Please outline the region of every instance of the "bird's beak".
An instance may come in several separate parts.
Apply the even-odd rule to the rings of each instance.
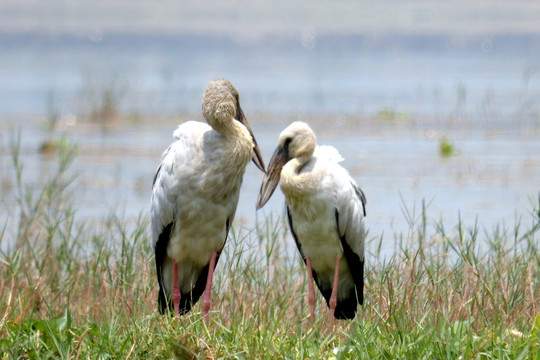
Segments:
[[[252,138],[254,146],[253,151],[252,161],[262,172],[266,173],[263,159],[261,153],[254,135],[240,106],[239,103],[237,107],[238,111],[237,116],[238,121],[242,123],[246,127],[250,134]]]
[[[284,146],[279,145],[275,151],[270,162],[266,175],[263,180],[259,194],[256,208],[259,209],[263,207],[271,197],[280,181],[281,172],[282,168],[289,159],[288,154],[288,149],[283,147]]]

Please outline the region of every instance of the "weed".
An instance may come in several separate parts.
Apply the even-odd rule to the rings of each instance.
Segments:
[[[465,229],[461,222],[448,230],[442,221],[431,226],[428,204],[423,203],[419,211],[403,207],[404,214],[409,222],[409,231],[396,237],[396,253],[389,258],[380,259],[380,238],[376,234],[368,243],[369,254],[365,282],[366,303],[353,321],[338,321],[335,332],[328,332],[327,307],[321,296],[317,295],[317,320],[312,327],[308,319],[305,267],[291,242],[284,215],[259,219],[254,229],[234,226],[216,271],[211,311],[205,323],[199,304],[184,317],[160,316],[156,309],[157,290],[146,213],[132,222],[112,214],[100,222],[90,224],[79,220],[71,198],[74,176],[68,168],[76,155],[76,147],[64,145],[55,155],[56,171],[32,183],[25,182],[24,168],[19,155],[19,139],[12,141],[13,183],[12,202],[4,202],[17,224],[0,231],[1,250],[0,255],[0,358],[190,358],[317,358],[340,359],[367,358],[383,359],[406,358],[430,359],[483,358],[540,358],[539,317],[540,279],[539,203],[533,205],[530,224],[520,221],[511,229],[500,227],[491,232],[482,232],[480,224]]]
[[[456,151],[453,145],[447,137],[443,137],[440,139],[439,146],[439,152],[440,156],[445,157],[449,157],[455,155]]]
[[[54,92],[50,91],[47,97],[47,118],[44,126],[46,133],[45,139],[39,148],[40,153],[45,154],[49,154],[56,150],[60,146],[59,141],[55,139],[55,134],[57,130],[57,127],[60,116],[60,111],[55,99]]]
[[[388,121],[391,122],[401,120],[408,120],[410,116],[406,113],[402,112],[398,112],[392,107],[383,107],[377,114],[377,118],[384,121]]]

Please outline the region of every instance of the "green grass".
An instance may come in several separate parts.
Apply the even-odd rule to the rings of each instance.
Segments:
[[[366,276],[366,303],[353,321],[338,321],[334,332],[328,331],[327,309],[321,296],[317,294],[317,320],[312,327],[309,322],[306,296],[307,288],[304,267],[294,249],[283,217],[260,219],[254,229],[234,228],[216,271],[211,312],[205,323],[198,303],[190,314],[178,319],[158,314],[156,308],[157,288],[146,212],[134,221],[120,218],[114,214],[99,222],[79,222],[72,198],[76,179],[69,169],[76,156],[76,149],[66,141],[55,154],[56,163],[51,172],[30,183],[24,183],[24,168],[19,155],[19,141],[12,143],[13,185],[3,197],[2,206],[11,216],[0,224],[0,359],[85,359],[89,358],[158,359],[164,358],[295,359],[540,359],[540,240],[540,201],[532,206],[531,219],[523,219],[510,229],[501,226],[491,231],[480,231],[480,224],[467,230],[460,223],[448,230],[441,222],[432,227],[425,204],[418,213],[413,209],[404,209],[411,231],[396,238],[396,253],[390,257],[383,257],[381,239],[371,237]]]

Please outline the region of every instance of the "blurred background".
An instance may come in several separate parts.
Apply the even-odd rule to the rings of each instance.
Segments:
[[[540,7],[536,1],[316,1],[173,1],[1,0],[0,7],[0,179],[3,220],[0,226],[19,217],[9,209],[17,179],[11,150],[19,137],[24,182],[31,188],[50,172],[59,143],[77,144],[77,155],[71,166],[77,176],[69,186],[79,221],[99,221],[116,211],[127,221],[148,215],[152,179],[163,150],[169,146],[176,125],[189,119],[203,120],[200,111],[201,96],[208,82],[216,77],[227,77],[240,91],[241,104],[268,162],[281,130],[294,119],[309,122],[318,135],[319,144],[335,145],[345,158],[344,164],[368,197],[366,222],[371,238],[383,239],[389,250],[396,239],[421,217],[422,202],[427,208],[428,226],[444,223],[450,229],[461,219],[466,226],[478,225],[481,231],[491,232],[498,224],[511,228],[520,221],[529,222],[540,191]],[[252,229],[257,218],[283,215],[283,198],[279,192],[257,216],[254,207],[262,175],[252,164],[247,170],[235,224]]]

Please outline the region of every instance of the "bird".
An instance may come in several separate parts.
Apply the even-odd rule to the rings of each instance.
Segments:
[[[202,113],[207,123],[192,120],[182,123],[173,133],[175,140],[163,153],[153,180],[151,202],[151,229],[157,277],[159,287],[158,300],[159,311],[163,314],[168,309],[179,315],[186,314],[205,292],[202,302],[204,316],[208,314],[211,303],[211,289],[214,270],[224,246],[235,215],[244,173],[250,159],[264,173],[265,167],[259,147],[240,105],[238,90],[226,79],[215,79],[207,85],[202,98]]]
[[[280,133],[279,144],[272,156],[262,183],[257,202],[257,210],[263,207],[270,198],[279,183],[285,198],[287,216],[290,230],[303,260],[307,267],[308,283],[308,298],[311,322],[314,323],[315,302],[314,281],[326,301],[329,308],[330,325],[333,329],[334,319],[353,319],[357,311],[357,304],[363,305],[364,297],[364,245],[366,234],[364,220],[366,213],[366,197],[345,168],[339,164],[343,159],[336,148],[329,146],[318,146],[314,132],[305,122],[297,121],[292,123]]]

